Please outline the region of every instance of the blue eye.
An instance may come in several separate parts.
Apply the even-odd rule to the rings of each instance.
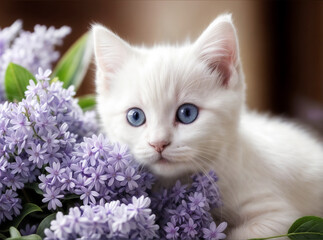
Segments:
[[[137,108],[133,108],[129,110],[127,114],[127,119],[130,125],[135,126],[133,127],[138,127],[144,124],[146,119],[145,116],[144,112],[141,109]]]
[[[184,124],[189,124],[195,121],[198,115],[198,107],[192,104],[187,103],[180,106],[177,111],[177,120],[180,122]]]

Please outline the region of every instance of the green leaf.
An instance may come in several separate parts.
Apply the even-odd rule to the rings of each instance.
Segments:
[[[304,239],[310,240],[314,240],[312,239],[319,240],[323,240],[323,219],[319,217],[313,216],[305,216],[295,221],[288,231],[289,238],[293,240],[306,240]]]
[[[13,221],[7,222],[5,224],[1,225],[1,230],[0,232],[7,232],[9,229],[10,231],[10,226],[12,226],[18,228],[19,225],[26,216],[34,212],[42,212],[41,208],[38,206],[32,203],[27,203],[25,204],[24,204],[22,209],[20,213]]]
[[[10,237],[12,238],[21,237],[21,235],[19,231],[14,227],[10,227],[9,229]]]
[[[89,65],[91,61],[92,53],[92,48],[90,39],[88,33],[86,33],[75,42],[63,56],[56,66],[56,67],[52,75],[54,77],[58,77],[60,81],[64,82],[63,87],[66,88],[74,84],[76,91],[81,83],[87,71]]]
[[[87,95],[80,97],[78,102],[79,106],[84,110],[82,111],[86,111],[94,109],[94,108],[96,104],[96,99],[95,95],[90,94],[88,95]]]
[[[23,207],[21,212],[19,216],[13,220],[12,224],[14,227],[18,227],[21,222],[25,217],[31,213],[39,211],[42,212],[41,208],[38,206],[32,203],[26,203]]]
[[[5,240],[42,240],[42,239],[39,235],[33,234],[27,236],[15,237],[8,238]]]
[[[38,185],[39,185],[38,183],[34,182],[32,183],[26,183],[24,186],[24,188],[31,189],[33,189],[37,194],[42,195],[44,194],[42,190],[40,189]]]
[[[67,194],[65,195],[63,200],[69,200],[76,199],[80,199],[80,196],[76,194]]]
[[[13,225],[16,227],[18,227],[21,222],[25,217],[31,213],[39,211],[42,212],[42,209],[38,206],[36,204],[30,203],[26,203],[23,207],[23,208],[19,216],[13,221]]]
[[[0,233],[0,239],[6,239],[8,238],[4,235]]]
[[[18,101],[22,100],[24,97],[24,93],[27,88],[29,84],[29,80],[33,80],[36,81],[34,76],[26,69],[19,65],[13,63],[9,63],[5,73],[5,89],[6,95],[8,100],[13,101],[15,100]]]
[[[45,229],[50,227],[50,225],[51,221],[55,219],[56,217],[56,213],[53,213],[49,215],[41,221],[37,229],[37,230],[36,234],[43,238],[45,237],[44,231]]]
[[[313,216],[306,216],[301,218],[300,218],[294,222],[288,231],[288,234],[263,238],[259,238],[249,239],[250,240],[259,240],[276,239],[288,236],[291,240],[323,240],[323,219],[319,217]]]

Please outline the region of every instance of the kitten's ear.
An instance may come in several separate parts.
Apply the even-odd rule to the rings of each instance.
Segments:
[[[238,41],[235,28],[232,22],[231,14],[224,14],[216,18],[200,36],[195,43],[197,51],[197,53],[202,61],[206,62],[211,71],[212,72],[216,71],[220,74],[221,82],[222,86],[228,86],[233,73],[239,65],[239,52]]]
[[[100,25],[94,25],[92,28],[92,33],[94,45],[94,49],[96,64],[98,68],[102,71],[105,76],[109,76],[109,75],[114,73],[120,68],[131,51],[130,45],[124,41],[119,37],[115,34],[106,28]]]

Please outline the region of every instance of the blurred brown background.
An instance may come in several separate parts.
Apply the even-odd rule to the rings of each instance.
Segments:
[[[72,27],[72,33],[65,39],[64,46],[60,49],[62,53],[83,33],[88,30],[91,23],[97,22],[105,25],[133,44],[139,44],[152,45],[156,42],[166,42],[173,43],[185,41],[188,37],[193,40],[199,35],[218,14],[225,12],[231,12],[238,31],[242,59],[248,87],[247,98],[249,106],[253,109],[295,118],[307,122],[323,133],[323,1],[313,1],[309,0],[299,1],[229,1],[145,1],[125,0],[121,1],[87,0],[41,0],[37,1],[23,0],[0,0],[0,28],[11,25],[18,18],[24,21],[24,29],[31,30],[35,24],[53,25],[57,27],[67,25]],[[94,92],[93,67],[88,74],[79,94]]]

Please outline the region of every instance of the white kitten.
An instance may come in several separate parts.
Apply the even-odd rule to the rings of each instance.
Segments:
[[[323,215],[323,146],[306,131],[293,124],[248,112],[245,108],[245,84],[239,55],[238,40],[230,15],[222,15],[215,19],[194,43],[181,46],[156,46],[150,49],[133,47],[105,28],[98,25],[93,27],[94,44],[97,67],[97,99],[103,127],[110,139],[128,144],[133,154],[140,163],[149,167],[158,175],[173,179],[192,172],[214,169],[219,177],[219,185],[224,206],[221,210],[221,217],[232,226],[228,239],[231,240],[264,237],[286,233],[292,222],[303,215]]]

